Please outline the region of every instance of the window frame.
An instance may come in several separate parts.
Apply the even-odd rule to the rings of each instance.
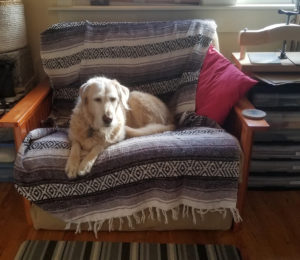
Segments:
[[[294,1],[292,0],[237,0],[237,5],[242,4],[268,4],[272,5],[277,4],[284,4],[282,5],[290,4],[294,4]]]

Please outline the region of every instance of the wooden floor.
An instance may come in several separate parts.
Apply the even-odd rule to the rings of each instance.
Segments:
[[[101,233],[99,240],[108,241],[133,241],[156,242],[166,243],[167,242],[190,243],[212,243],[233,244],[240,248],[243,259],[264,260],[296,260],[300,259],[300,191],[249,191],[247,195],[245,211],[244,212],[244,221],[241,229],[236,232],[215,232],[211,231],[207,232],[190,231],[170,232],[107,232]],[[21,200],[11,184],[0,183],[0,208],[1,212],[0,225],[0,259],[8,260],[13,259],[20,244],[27,239],[77,240],[95,240],[93,234],[86,232],[76,236],[72,231],[61,231],[57,232],[51,231],[36,231],[26,224]]]

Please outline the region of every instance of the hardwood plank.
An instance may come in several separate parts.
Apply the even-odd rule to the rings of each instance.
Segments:
[[[23,206],[20,197],[15,190],[12,184],[4,184],[0,183],[0,207],[1,211],[0,226],[0,259],[13,259],[17,251],[16,251],[22,242],[27,239],[27,235],[29,231],[29,227],[27,226],[23,211],[22,212]]]
[[[22,199],[17,193],[12,184],[4,183],[0,183],[0,208],[1,212],[0,225],[0,259],[13,259],[20,244],[27,239],[79,240],[124,241],[130,242],[135,241],[168,243],[166,242],[185,243],[209,243],[232,244],[237,246],[241,251],[244,260],[257,260],[261,259],[284,260],[293,260],[300,259],[300,248],[299,244],[300,238],[300,191],[247,191],[246,200],[244,211],[244,221],[239,230],[235,232],[231,231],[177,231],[155,232],[100,232],[97,240],[91,232],[85,232],[75,235],[73,231],[38,231],[33,229],[28,226],[25,219],[25,214],[22,205]]]

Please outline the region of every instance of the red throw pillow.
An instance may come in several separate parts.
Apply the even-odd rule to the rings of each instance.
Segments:
[[[208,50],[201,69],[199,77],[196,95],[196,114],[203,115],[215,120],[217,123],[222,124],[225,120],[231,109],[239,99],[243,97],[249,89],[257,83],[257,81],[247,76],[239,70],[227,59],[212,46],[210,46]]]

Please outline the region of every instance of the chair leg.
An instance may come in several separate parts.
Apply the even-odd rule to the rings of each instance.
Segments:
[[[241,134],[241,145],[243,150],[244,156],[243,166],[242,171],[242,178],[240,183],[239,184],[237,198],[237,208],[241,216],[242,216],[247,191],[248,187],[248,178],[250,165],[252,150],[253,134],[254,134],[253,130],[252,130],[248,128],[243,129],[243,130]],[[236,231],[240,228],[241,224],[240,222],[238,223],[234,223],[233,228],[234,231]]]
[[[31,205],[30,201],[25,198],[23,198],[23,202],[24,208],[25,213],[26,221],[29,226],[33,226],[33,224],[30,212]]]

